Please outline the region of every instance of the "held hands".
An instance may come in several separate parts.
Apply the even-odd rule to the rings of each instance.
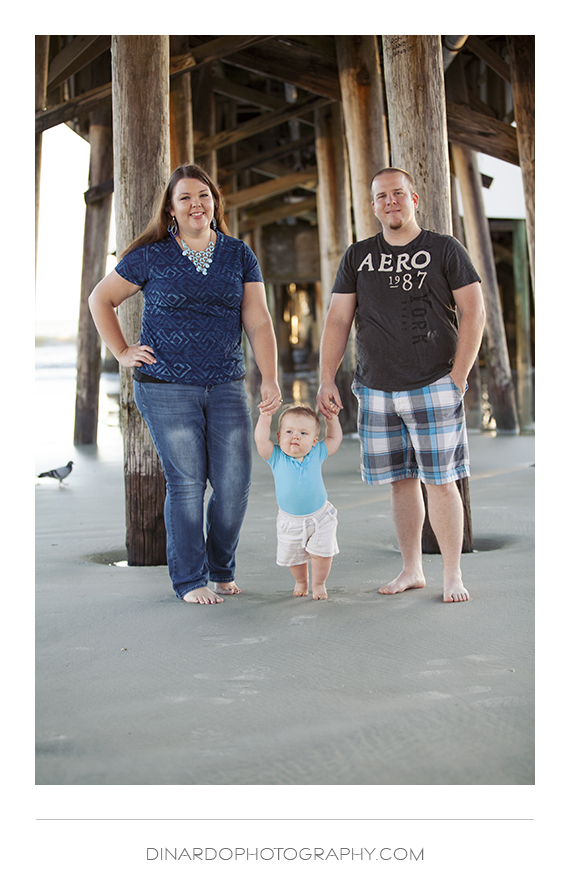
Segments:
[[[317,403],[318,409],[323,415],[327,419],[338,415],[343,406],[338,389],[335,384],[328,384],[322,383],[317,394]]]
[[[152,347],[145,345],[141,345],[140,340],[138,343],[125,348],[117,357],[118,362],[126,367],[140,367],[144,364],[154,364],[156,361]]]
[[[259,403],[258,408],[260,414],[274,415],[280,407],[282,403],[282,399],[279,386],[276,382],[269,384],[264,384],[262,381],[261,390],[262,401]]]

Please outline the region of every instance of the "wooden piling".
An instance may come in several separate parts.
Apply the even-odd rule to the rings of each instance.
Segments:
[[[85,196],[86,206],[77,344],[77,368],[74,437],[74,445],[84,445],[97,444],[97,435],[101,358],[101,342],[88,306],[88,298],[95,285],[105,276],[113,194],[113,142],[111,108],[102,108],[90,114],[89,136],[90,148],[89,189]]]
[[[535,247],[535,71],[535,35],[506,36],[507,38],[516,130],[525,199],[528,246],[531,276],[534,287]]]
[[[371,206],[370,184],[375,173],[389,165],[389,149],[381,67],[377,39],[375,35],[363,36],[335,36],[350,173],[353,214],[357,241],[373,236],[378,232],[379,227]]]
[[[418,222],[423,228],[445,234],[453,234],[451,188],[445,94],[441,41],[438,35],[406,36],[383,36],[383,54],[388,112],[389,130],[392,153],[392,165],[406,169],[413,176],[419,197]],[[464,511],[463,552],[469,552],[473,549],[468,480],[459,480],[458,484]],[[433,553],[440,552],[429,518],[425,485],[421,484],[426,507],[426,515],[422,535],[422,552]]]
[[[150,219],[158,196],[167,182],[170,170],[169,111],[169,48],[167,36],[145,35],[112,35],[112,63],[115,203],[118,254],[144,229]],[[165,483],[161,467],[149,433],[134,403],[132,371],[121,366],[121,424],[123,433],[128,561],[130,565],[160,565],[166,562],[166,538],[163,514]],[[124,302],[117,311],[128,343],[136,343],[140,335],[143,299],[140,293]]]
[[[323,316],[327,311],[330,303],[334,281],[341,258],[352,241],[352,232],[348,157],[345,139],[341,104],[334,103],[315,112],[316,137],[315,141],[318,175],[317,207],[318,211],[320,263],[323,304]],[[351,389],[356,363],[354,327],[349,337],[344,357],[336,375],[336,382],[344,407],[340,415],[343,430],[350,431],[356,430],[357,404]]]

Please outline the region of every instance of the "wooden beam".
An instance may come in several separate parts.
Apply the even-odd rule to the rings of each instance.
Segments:
[[[269,111],[278,109],[284,103],[281,97],[237,83],[231,81],[226,78],[216,77],[212,77],[212,86],[215,93],[240,102],[256,106]]]
[[[59,52],[51,61],[48,73],[48,89],[52,89],[85,67],[104,52],[110,49],[111,41],[111,35],[84,35],[76,37]]]
[[[312,133],[302,138],[276,146],[263,152],[258,152],[250,153],[245,157],[224,167],[219,169],[219,179],[222,180],[233,174],[245,169],[249,169],[254,166],[258,167],[264,163],[297,151],[313,143],[314,143],[314,134]]]
[[[79,116],[90,113],[100,107],[111,102],[112,90],[112,85],[109,83],[86,92],[69,101],[36,113],[35,120],[35,132],[38,133]]]
[[[36,113],[35,130],[38,133],[79,116],[90,112],[111,101],[111,83],[95,88],[69,101]],[[239,44],[243,46],[245,42],[248,46],[270,39],[266,37],[227,37],[209,41],[193,49],[192,53],[176,57],[170,60],[170,76],[176,76],[213,60],[222,58]]]
[[[318,175],[316,167],[292,173],[239,191],[224,197],[227,210],[250,205],[299,187],[315,188],[318,180]]]
[[[181,74],[198,66],[230,56],[237,51],[260,43],[269,40],[270,36],[223,36],[207,42],[194,48],[191,52],[174,57],[170,61],[170,71],[171,77]]]
[[[282,219],[290,217],[299,217],[316,211],[316,196],[294,203],[283,203],[277,207],[261,213],[253,213],[240,222],[240,232],[246,232],[251,231],[258,227],[269,225]]]
[[[114,179],[111,177],[102,182],[91,187],[84,194],[84,199],[87,206],[102,200],[105,197],[113,192],[114,188]]]
[[[254,50],[246,50],[233,54],[228,63],[259,74],[292,84],[317,94],[340,102],[341,94],[335,55],[334,38],[322,38],[316,45],[308,38],[286,36],[273,38]],[[324,55],[322,49],[328,39],[332,51]]]
[[[520,165],[516,129],[498,120],[479,113],[466,105],[451,103],[447,103],[447,121],[449,141],[500,159],[515,165]]]
[[[470,50],[490,67],[494,71],[508,83],[511,83],[511,74],[509,64],[504,61],[501,57],[480,38],[470,34],[464,48]]]
[[[311,98],[300,103],[293,104],[288,103],[279,110],[260,115],[236,127],[228,129],[196,143],[194,147],[196,158],[212,150],[222,148],[297,117],[301,114],[305,114],[330,103],[332,100],[320,97],[321,98]]]

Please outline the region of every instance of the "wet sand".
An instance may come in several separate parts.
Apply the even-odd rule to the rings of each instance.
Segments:
[[[275,498],[271,472],[255,454],[252,493],[238,553],[238,582],[244,592],[216,606],[185,605],[173,597],[166,567],[125,567],[122,445],[113,414],[113,399],[102,396],[99,447],[73,448],[73,374],[46,370],[38,375],[38,415],[47,433],[37,449],[36,473],[73,459],[75,468],[64,490],[53,480],[36,480],[37,657],[37,785],[527,785],[533,783],[534,438],[471,434],[471,500],[475,553],[463,555],[463,575],[472,598],[469,603],[442,603],[440,556],[425,556],[426,588],[388,597],[377,594],[378,586],[398,573],[400,564],[386,487],[368,487],[359,480],[357,440],[346,437],[338,453],[324,463],[329,498],[339,510],[339,549],[328,583],[328,601],[293,598],[290,572],[275,565]]]

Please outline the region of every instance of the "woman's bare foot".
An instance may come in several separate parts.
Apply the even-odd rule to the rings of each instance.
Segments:
[[[223,602],[223,599],[206,587],[195,589],[187,592],[182,598],[184,602],[192,604],[192,603],[205,604],[214,604]]]
[[[462,582],[461,576],[446,581],[444,578],[444,583],[443,602],[463,602],[469,600],[469,594]]]
[[[325,584],[317,584],[313,583],[312,588],[312,598],[315,600],[320,600],[327,599],[327,594]]]
[[[406,570],[403,570],[397,578],[379,588],[379,593],[390,595],[400,593],[408,589],[425,588],[425,579],[422,573],[418,573]]]
[[[226,595],[233,595],[241,593],[241,589],[236,586],[235,582],[231,581],[232,582],[224,582],[216,583],[215,586],[216,593]]]

